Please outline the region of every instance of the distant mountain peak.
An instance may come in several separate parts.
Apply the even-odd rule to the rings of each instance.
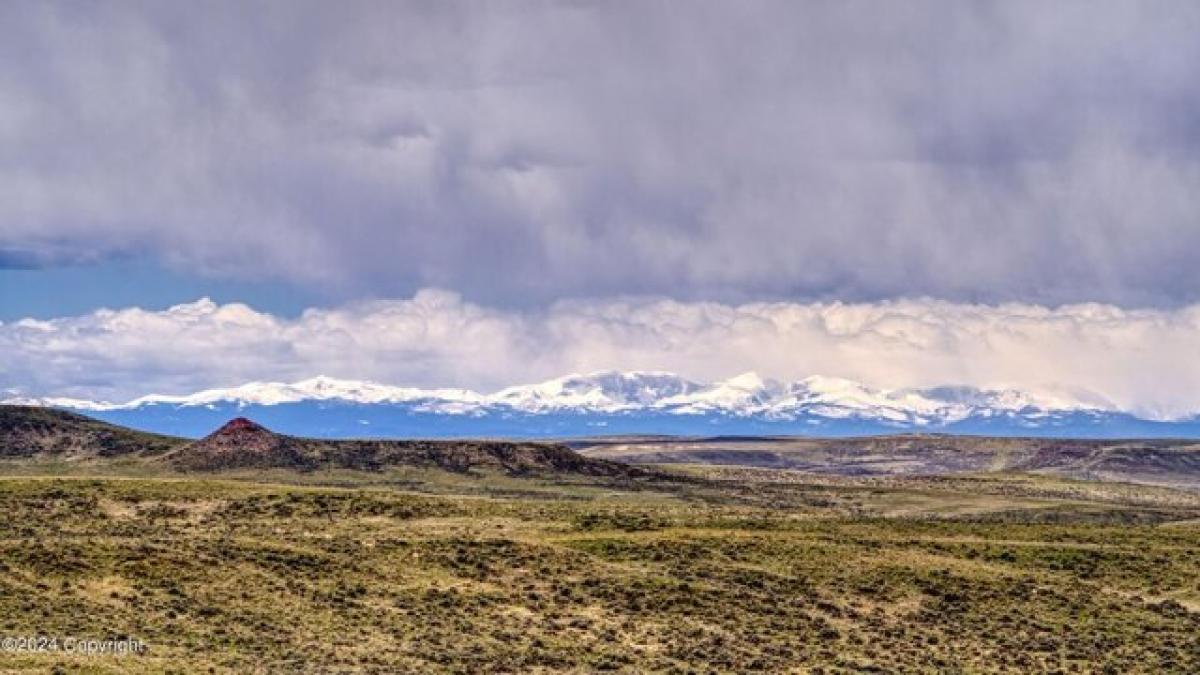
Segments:
[[[202,428],[190,422],[186,434],[206,433],[218,419],[249,414],[292,432],[331,435],[336,427],[349,436],[391,434],[400,427],[431,435],[586,435],[623,432],[654,433],[684,429],[689,433],[723,433],[759,429],[766,433],[806,433],[923,431],[1036,433],[1041,430],[1075,429],[1087,436],[1112,424],[1128,430],[1133,422],[1162,422],[1146,419],[1096,397],[1063,390],[1024,391],[1010,388],[988,389],[962,386],[892,389],[875,387],[847,378],[814,375],[785,383],[751,371],[705,385],[666,371],[606,371],[572,374],[532,384],[511,386],[489,394],[463,389],[419,389],[320,375],[290,383],[257,381],[230,388],[206,390],[186,395],[148,395],[119,405],[67,399],[20,399],[15,402],[84,411],[108,419],[129,421],[150,418],[163,421],[148,428],[177,433],[184,427],[170,420],[207,420]],[[272,434],[249,420],[231,422],[226,433]],[[1186,417],[1169,423],[1198,424],[1200,418]]]
[[[570,409],[580,409],[610,412],[648,407],[664,398],[698,390],[701,386],[672,373],[653,371],[598,371],[590,373],[577,373],[531,385],[511,386],[489,396],[480,397],[483,402],[530,412],[558,411]]]
[[[320,375],[291,383],[256,381],[230,388],[205,390],[186,395],[147,395],[122,404],[58,398],[12,399],[8,402],[100,412],[159,406],[175,407],[272,406],[311,401],[363,405],[406,405],[424,413],[471,414],[501,409],[530,414],[562,413],[612,413],[642,411],[684,414],[711,412],[736,415],[794,416],[800,410],[813,409],[841,418],[848,415],[873,416],[895,421],[953,419],[983,408],[998,411],[1035,410],[1095,410],[1103,407],[1085,404],[1064,396],[1035,395],[1015,390],[992,391],[960,386],[894,390],[876,389],[850,379],[815,375],[786,384],[751,371],[709,384],[701,384],[666,371],[605,371],[572,374],[533,384],[510,386],[489,395],[463,389],[424,389],[386,385],[370,381],[346,380]]]
[[[763,377],[758,373],[754,371],[747,371],[716,384],[731,388],[750,390],[762,389],[776,384],[775,381]]]

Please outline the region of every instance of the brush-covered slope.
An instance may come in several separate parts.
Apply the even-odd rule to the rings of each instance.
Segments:
[[[545,443],[480,440],[433,441],[337,440],[307,439],[277,434],[245,418],[236,418],[207,437],[178,447],[167,459],[176,467],[186,470],[215,471],[233,469],[285,468],[305,471],[321,468],[376,470],[398,465],[432,467],[459,472],[475,469],[492,469],[515,475],[541,473],[570,473],[597,476],[626,476],[643,475],[644,471],[615,462],[583,457],[564,445]]]
[[[804,470],[809,472],[843,475],[939,475],[994,472],[1037,472],[1077,478],[1200,487],[1200,441],[1177,439],[1134,439],[1118,440],[991,437],[924,434],[835,439],[747,437],[657,439],[653,438],[618,438],[579,443],[580,451],[588,456],[638,464],[704,464]]]
[[[184,443],[183,439],[141,432],[103,422],[70,412],[48,408],[24,406],[0,406],[0,458],[49,457],[68,459],[79,459],[91,457],[114,457],[123,455],[154,456],[161,455]]]
[[[0,458],[73,460],[135,457],[183,471],[215,471],[241,469],[289,469],[307,471],[323,468],[340,468],[373,471],[393,466],[418,466],[459,472],[485,468],[514,475],[566,473],[593,476],[624,477],[647,475],[643,470],[607,460],[587,458],[560,444],[482,440],[426,441],[308,439],[278,434],[246,418],[236,418],[204,438],[196,441],[140,432],[57,409],[25,406],[0,406]]]

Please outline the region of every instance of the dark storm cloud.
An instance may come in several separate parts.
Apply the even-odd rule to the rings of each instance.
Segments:
[[[40,256],[37,252],[21,250],[14,250],[0,249],[0,269],[10,269],[29,270],[42,268],[44,264]]]
[[[381,296],[433,284],[499,304],[631,293],[733,299],[776,296],[853,299],[929,295],[955,300],[1172,304],[1200,299],[1200,65],[1200,5],[1192,2],[416,3],[6,4],[0,8],[0,250],[65,261],[138,250],[204,274],[280,278]]]

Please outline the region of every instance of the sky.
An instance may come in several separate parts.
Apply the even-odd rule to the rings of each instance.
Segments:
[[[754,369],[772,377],[845,376],[879,387],[960,384],[1078,391],[1164,416],[1199,412],[1200,265],[1200,4],[1188,1],[1102,2],[698,2],[411,2],[3,3],[0,19],[0,392],[118,398],[320,374],[418,386],[498,387],[592,368],[651,368],[711,379]]]

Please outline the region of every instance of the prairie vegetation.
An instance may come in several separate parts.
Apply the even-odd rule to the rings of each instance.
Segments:
[[[149,645],[143,655],[0,654],[0,670],[7,672],[572,672],[1196,672],[1200,667],[1200,511],[1193,493],[1022,476],[969,477],[954,481],[890,478],[884,484],[783,472],[732,474],[691,466],[689,482],[621,486],[592,477],[521,477],[412,468],[390,472],[245,473],[216,476],[9,477],[0,485],[0,635],[133,636]]]

